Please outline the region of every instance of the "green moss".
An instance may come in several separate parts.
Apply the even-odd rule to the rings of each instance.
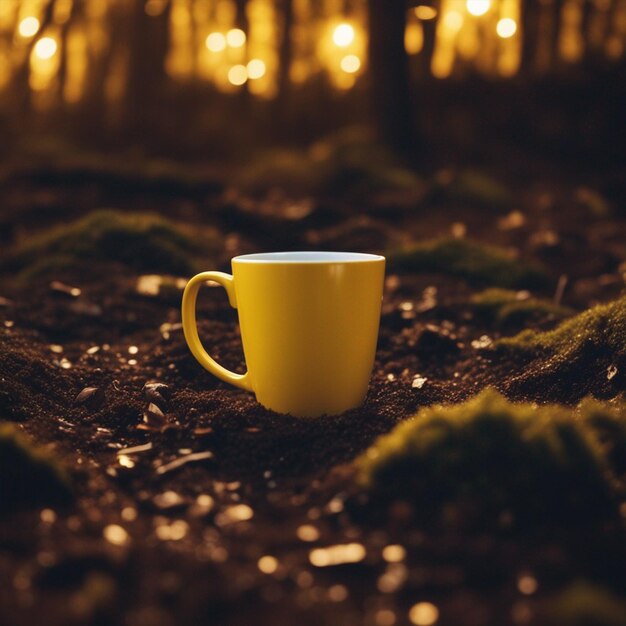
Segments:
[[[607,460],[612,470],[617,476],[622,477],[626,476],[626,401],[617,398],[609,403],[587,398],[580,404],[579,411],[581,419],[592,431],[603,451],[603,454]]]
[[[512,194],[507,186],[484,172],[472,169],[459,171],[447,184],[440,183],[447,198],[451,200],[501,212],[510,211],[513,201]]]
[[[80,588],[72,596],[72,606],[76,615],[82,623],[103,624],[111,623],[112,617],[116,610],[119,599],[119,588],[117,582],[110,574],[98,571],[92,571],[87,574]]]
[[[560,324],[556,329],[545,332],[526,330],[513,337],[499,340],[496,344],[496,348],[518,354],[536,355],[558,359],[560,361],[576,359],[586,348],[591,348],[595,351],[600,351],[606,356],[615,358],[615,362],[626,359],[626,295],[608,304],[598,305]]]
[[[547,300],[531,297],[529,293],[499,288],[489,288],[472,296],[470,302],[476,311],[490,322],[500,327],[521,326],[529,323],[561,320],[573,314],[571,309],[557,305]]]
[[[576,199],[580,206],[585,209],[588,214],[597,218],[605,218],[610,216],[613,212],[611,204],[598,192],[590,188],[584,187],[580,187],[576,192]]]
[[[92,261],[113,261],[122,263],[137,271],[169,272],[176,274],[189,274],[195,271],[194,257],[206,250],[215,249],[217,244],[215,235],[208,233],[202,242],[195,236],[162,217],[148,213],[126,213],[110,210],[98,210],[77,221],[53,228],[33,237],[21,244],[10,259],[8,263],[20,270],[23,278],[28,278],[48,270],[53,271]]]
[[[0,497],[0,515],[7,514],[19,509],[39,506],[63,504],[67,503],[73,499],[69,480],[61,466],[45,449],[35,446],[10,423],[0,424],[0,474],[1,478]]]
[[[428,407],[377,440],[371,448],[357,460],[358,481],[378,497],[408,500],[424,511],[441,510],[448,503],[462,504],[480,515],[495,516],[505,510],[513,512],[518,520],[531,519],[548,521],[572,516],[579,520],[615,513],[616,509],[605,464],[595,439],[569,409],[556,405],[513,404],[495,391],[489,389],[468,401],[457,405]]]
[[[548,602],[544,610],[546,623],[550,626],[626,626],[626,602],[607,589],[597,586],[585,581],[579,581],[570,585]]]
[[[375,141],[369,133],[358,128],[344,130],[315,143],[307,150],[283,149],[263,153],[241,170],[232,181],[233,186],[251,194],[263,194],[273,189],[279,189],[291,196],[345,194],[363,196],[380,191],[421,191],[425,185],[417,174],[403,165],[391,152]]]
[[[442,273],[463,278],[472,284],[487,285],[510,288],[539,287],[549,283],[546,271],[539,266],[515,258],[505,249],[469,240],[444,237],[433,240],[421,242],[408,249],[388,253],[389,266],[395,271]]]

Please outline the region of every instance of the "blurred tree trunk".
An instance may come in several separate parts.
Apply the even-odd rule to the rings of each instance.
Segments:
[[[431,67],[436,41],[436,35],[437,19],[421,20],[423,32],[423,47],[419,54],[420,64],[420,77],[428,77],[431,73]]]
[[[105,86],[111,64],[111,60],[115,55],[117,48],[120,44],[120,36],[111,38],[109,48],[103,51],[94,51],[92,47],[88,46],[88,71],[85,78],[84,94],[80,102],[79,115],[79,132],[82,137],[88,137],[99,141],[108,134],[106,93]],[[107,15],[107,23],[105,27],[110,33],[119,33],[125,16],[119,14],[119,9],[111,9]],[[85,3],[75,3],[74,8],[74,18],[77,23],[83,22],[82,26],[84,30],[85,10]]]
[[[279,64],[277,81],[278,85],[278,96],[276,100],[277,108],[277,112],[281,120],[288,114],[291,97],[290,69],[293,51],[291,33],[294,21],[293,0],[281,0],[277,6],[281,13],[282,21],[282,25],[279,52]]]
[[[60,63],[58,73],[58,105],[61,109],[65,104],[65,90],[67,78],[68,52],[68,32],[72,20],[75,7],[74,4],[70,5],[69,14],[66,20],[61,26],[59,38],[60,38]]]
[[[166,56],[169,46],[169,27],[171,3],[167,3],[164,9],[160,14],[152,16],[147,15],[144,8],[145,0],[133,0],[130,8],[128,41],[129,51],[128,72],[125,97],[125,111],[123,127],[127,134],[138,139],[144,139],[152,124],[156,122],[152,114],[156,108],[156,104],[162,101],[167,77],[165,69]]]
[[[554,0],[554,4],[553,19],[551,25],[550,37],[551,45],[550,47],[551,51],[550,57],[553,71],[560,65],[560,61],[559,42],[561,33],[562,21],[562,11],[564,3],[564,0]]]
[[[527,77],[531,76],[535,73],[536,67],[536,60],[539,36],[540,17],[541,5],[537,0],[529,2],[522,2],[522,44],[521,67],[521,74]]]
[[[408,60],[404,45],[404,35],[406,23],[406,4],[404,0],[368,0],[369,12],[369,45],[370,89],[375,123],[382,140],[398,151],[405,152],[411,147],[413,134],[409,83]]]

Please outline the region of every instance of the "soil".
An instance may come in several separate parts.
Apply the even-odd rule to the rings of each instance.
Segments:
[[[626,390],[623,373],[606,380],[611,355],[600,355],[547,379],[539,364],[508,360],[484,347],[503,332],[477,315],[468,300],[480,287],[443,274],[388,273],[377,357],[366,404],[341,416],[307,420],[274,414],[257,405],[252,395],[225,385],[204,371],[188,352],[180,326],[179,293],[150,297],[136,292],[137,277],[124,266],[94,262],[24,285],[7,273],[0,281],[0,415],[49,448],[71,469],[76,501],[69,508],[32,507],[0,518],[0,623],[12,626],[106,624],[165,626],[202,624],[335,626],[408,624],[411,606],[421,602],[436,606],[438,623],[458,626],[549,623],[545,607],[550,598],[576,579],[587,579],[622,594],[626,588],[622,530],[610,527],[600,532],[576,527],[516,533],[505,513],[497,527],[463,529],[462,525],[405,524],[402,510],[353,515],[350,504],[361,497],[353,480],[351,461],[379,436],[429,403],[459,401],[492,384],[511,398],[572,404],[589,394],[610,398]],[[105,205],[131,210],[150,208],[186,224],[211,224],[223,233],[224,248],[212,269],[226,269],[231,255],[258,250],[307,248],[381,251],[412,241],[451,233],[514,249],[522,257],[548,266],[551,286],[535,294],[552,300],[561,282],[562,304],[578,310],[615,297],[624,288],[620,264],[626,257],[626,220],[618,215],[596,217],[578,200],[579,182],[534,180],[513,182],[516,217],[440,198],[349,200],[309,199],[305,209],[279,197],[260,206],[214,184],[189,190],[124,180],[122,190],[109,181],[41,177],[37,172],[4,180],[2,237],[8,245],[51,225]],[[204,289],[199,300],[200,334],[209,352],[228,368],[245,371],[236,317],[221,289]],[[366,552],[353,563],[319,566],[311,550],[338,544],[359,544]],[[382,548],[399,543],[407,554],[397,563]],[[533,328],[551,328],[553,320],[533,321]],[[526,576],[538,582],[531,591],[521,582]],[[206,451],[180,465],[171,462]]]

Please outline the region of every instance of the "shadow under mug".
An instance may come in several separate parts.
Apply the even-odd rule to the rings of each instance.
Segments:
[[[232,259],[232,276],[221,272],[203,272],[192,278],[185,288],[182,303],[182,319],[184,334],[190,350],[202,366],[217,377],[238,387],[255,393],[258,402],[270,410],[302,417],[333,415],[361,405],[366,395],[375,356],[384,280],[385,258],[377,255],[342,252],[280,252],[243,255]],[[231,307],[237,308],[247,370],[246,374],[237,374],[223,367],[207,354],[199,339],[196,322],[196,300],[201,284],[213,280],[226,289]]]

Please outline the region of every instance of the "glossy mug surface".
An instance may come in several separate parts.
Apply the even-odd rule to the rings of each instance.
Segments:
[[[182,320],[185,337],[191,351],[200,364],[218,378],[254,393],[261,404],[275,411],[303,417],[337,414],[360,405],[365,397],[374,360],[378,333],[384,277],[385,258],[377,255],[340,252],[283,252],[243,255],[232,259],[232,276],[221,272],[203,272],[192,278],[185,288],[182,304]],[[195,313],[198,288],[207,281],[215,281],[225,288],[231,304],[238,312],[247,372],[242,375],[226,370],[206,353],[198,336]]]

